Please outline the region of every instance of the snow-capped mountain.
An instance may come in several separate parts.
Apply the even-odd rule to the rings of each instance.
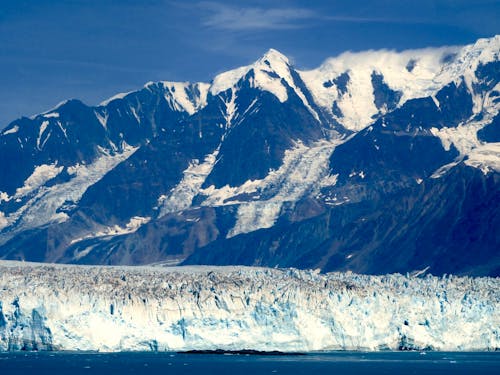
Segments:
[[[500,292],[498,278],[486,278],[385,275],[371,276],[343,273],[320,274],[316,271],[243,267],[120,267],[48,265],[1,261],[0,266],[0,345],[0,350],[176,351],[198,349],[309,351],[318,350],[432,350],[453,351],[498,350],[500,344],[499,323]],[[34,284],[37,288],[25,288]]]
[[[500,36],[467,46],[405,51],[347,52],[310,71],[298,71],[286,56],[272,49],[254,63],[218,75],[209,83],[156,82],[130,93],[119,94],[92,108],[72,99],[43,114],[14,121],[0,134],[0,254],[1,258],[58,262],[112,264],[234,264],[306,267],[374,273],[405,272],[428,267],[431,273],[500,275],[500,188],[500,114]]]

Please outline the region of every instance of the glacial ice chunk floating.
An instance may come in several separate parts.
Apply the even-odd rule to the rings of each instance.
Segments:
[[[291,351],[340,350],[383,350],[414,349],[437,350],[494,350],[500,348],[500,278],[440,277],[428,276],[418,277],[398,275],[372,276],[343,273],[322,274],[308,270],[202,266],[186,267],[125,267],[75,266],[1,261],[0,266],[0,350],[89,350],[108,351],[151,350],[172,351],[214,349],[238,350],[243,349]]]

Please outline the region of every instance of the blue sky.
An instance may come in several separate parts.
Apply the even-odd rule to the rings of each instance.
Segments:
[[[254,61],[271,47],[279,50],[291,58],[298,68],[314,68],[327,58],[348,50],[381,49],[401,49],[470,43],[481,37],[489,37],[500,33],[500,0],[393,0],[361,1],[315,0],[235,1],[142,0],[0,0],[0,129],[22,115],[31,115],[49,109],[66,98],[79,98],[91,106],[116,93],[137,89],[147,81],[166,80],[208,81],[219,72]]]

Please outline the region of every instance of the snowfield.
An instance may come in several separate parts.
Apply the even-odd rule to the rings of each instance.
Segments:
[[[334,350],[390,350],[405,349],[446,350],[494,350],[500,348],[500,278],[483,278],[386,275],[382,276],[369,276],[346,273],[320,274],[314,271],[237,267],[196,266],[192,267],[125,267],[75,266],[1,261],[0,266],[0,350],[85,350],[114,351],[137,350],[244,349],[295,351]]]

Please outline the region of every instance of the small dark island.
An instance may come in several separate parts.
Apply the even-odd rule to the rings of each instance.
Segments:
[[[273,356],[303,356],[307,353],[299,352],[285,352],[273,350],[274,351],[263,351],[248,349],[236,350],[232,350],[217,349],[213,350],[192,350],[176,352],[179,354],[199,354],[232,355],[250,355]]]

